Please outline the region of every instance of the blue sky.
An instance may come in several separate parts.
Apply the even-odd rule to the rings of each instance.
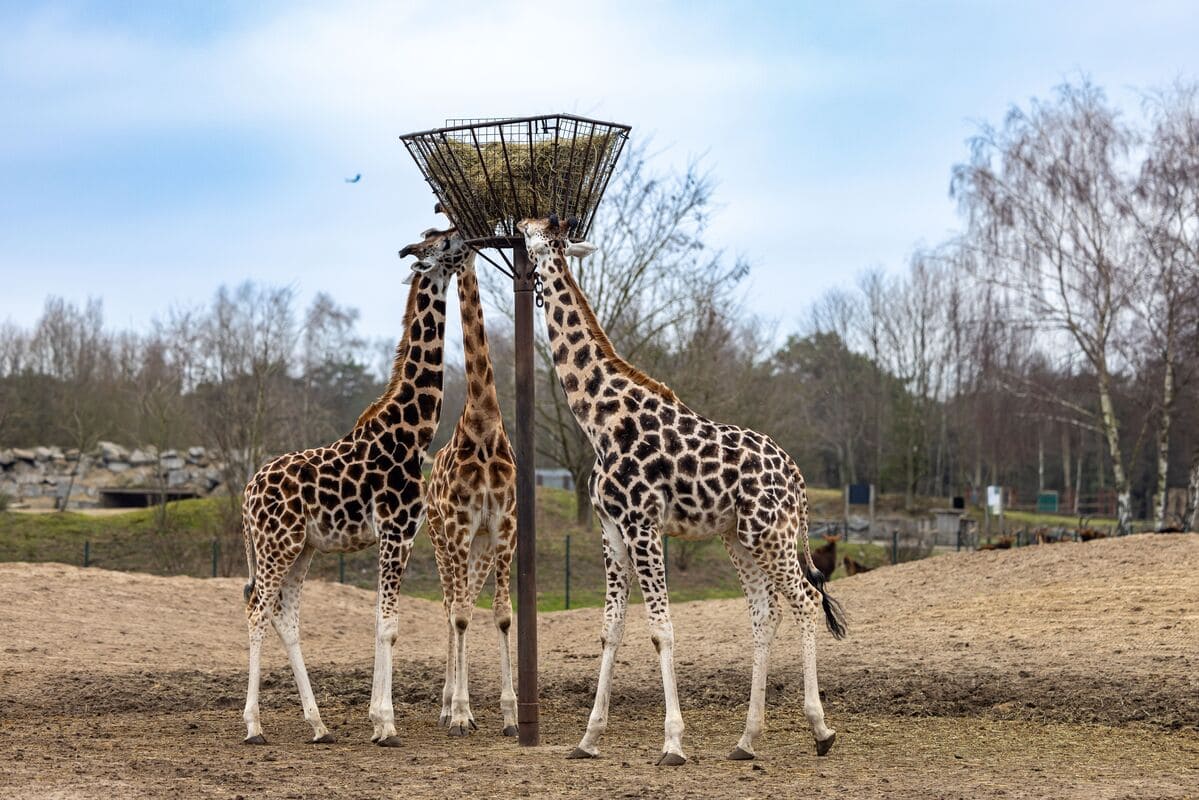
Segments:
[[[14,3],[0,2],[0,318],[27,325],[37,317],[47,294],[103,298],[110,325],[140,327],[171,306],[203,302],[221,284],[252,280],[294,285],[305,299],[320,290],[362,310],[361,331],[387,339],[397,334],[405,289],[396,250],[432,223],[430,196],[396,136],[455,117],[574,112],[632,124],[634,138],[652,137],[662,167],[702,154],[719,184],[711,242],[751,261],[747,304],[792,330],[811,299],[871,266],[900,270],[915,246],[941,241],[958,224],[947,183],[979,120],[999,121],[1009,104],[1049,95],[1056,84],[1086,72],[1134,117],[1140,90],[1199,75],[1199,16],[1192,2],[740,2],[462,3],[451,0],[374,3]],[[362,182],[348,186],[342,178],[361,172]]]

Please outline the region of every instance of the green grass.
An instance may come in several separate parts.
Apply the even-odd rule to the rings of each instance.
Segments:
[[[0,561],[51,561],[82,565],[87,542],[91,564],[101,568],[171,575],[209,576],[213,573],[214,541],[218,576],[245,576],[244,549],[239,529],[229,527],[228,498],[210,498],[170,503],[166,528],[159,529],[156,509],[141,509],[110,516],[89,516],[73,513],[26,514],[0,511]],[[566,546],[570,537],[570,604],[572,608],[603,605],[605,574],[599,530],[576,525],[574,492],[542,487],[537,491],[537,568],[540,610],[558,610],[566,607]],[[694,544],[671,540],[668,545],[668,585],[674,602],[741,596],[739,581],[721,542],[714,540]],[[372,589],[377,582],[377,554],[374,548],[356,553],[316,555],[309,576],[336,582],[344,565],[345,582]],[[431,542],[424,533],[417,538],[403,583],[406,594],[440,601],[441,591]],[[839,559],[844,554],[871,567],[889,563],[889,550],[876,545],[853,542],[839,545],[836,578],[845,575]],[[813,504],[840,507],[840,490],[809,489]],[[479,605],[490,606],[492,589],[487,586]],[[631,594],[634,602],[640,602],[640,592],[635,588]]]

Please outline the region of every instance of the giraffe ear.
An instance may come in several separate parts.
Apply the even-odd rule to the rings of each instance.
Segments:
[[[565,248],[565,255],[569,257],[576,257],[583,258],[597,251],[598,247],[588,241],[572,242]]]

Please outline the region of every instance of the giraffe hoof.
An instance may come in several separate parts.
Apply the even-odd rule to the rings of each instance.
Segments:
[[[679,754],[669,752],[665,752],[656,763],[657,766],[679,766],[685,764],[687,760],[685,757]]]
[[[473,729],[464,724],[455,724],[450,727],[448,733],[452,737],[465,737],[470,735]]]
[[[746,751],[738,746],[731,751],[727,757],[728,760],[740,761],[753,760],[756,758],[755,754]]]
[[[442,714],[439,718],[438,725],[442,727],[448,727],[450,722],[450,716],[447,714]]]
[[[311,744],[330,744],[336,741],[334,736],[329,731],[311,740]]]
[[[816,751],[818,756],[825,756],[832,748],[836,738],[836,734],[834,733],[828,738],[822,741],[816,741]]]
[[[567,759],[592,759],[597,757],[597,755],[589,752],[579,747],[577,747],[567,755]]]
[[[503,728],[502,735],[506,737],[514,737],[518,736],[518,729],[516,725],[508,725]]]
[[[401,747],[401,743],[400,738],[396,735],[393,735],[378,739],[375,743],[380,747],[395,748]]]
[[[264,745],[268,742],[262,734],[259,734],[254,736],[248,737],[244,740],[243,744],[254,745]]]

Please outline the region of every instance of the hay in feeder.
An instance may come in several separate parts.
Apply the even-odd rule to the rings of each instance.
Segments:
[[[472,221],[482,218],[491,234],[502,222],[551,213],[586,213],[584,206],[591,195],[597,197],[603,186],[594,185],[602,179],[601,166],[608,158],[615,137],[607,133],[532,142],[482,142],[477,146],[472,142],[443,138],[433,143],[426,162],[432,179],[439,185],[441,197],[453,220],[470,228]]]

